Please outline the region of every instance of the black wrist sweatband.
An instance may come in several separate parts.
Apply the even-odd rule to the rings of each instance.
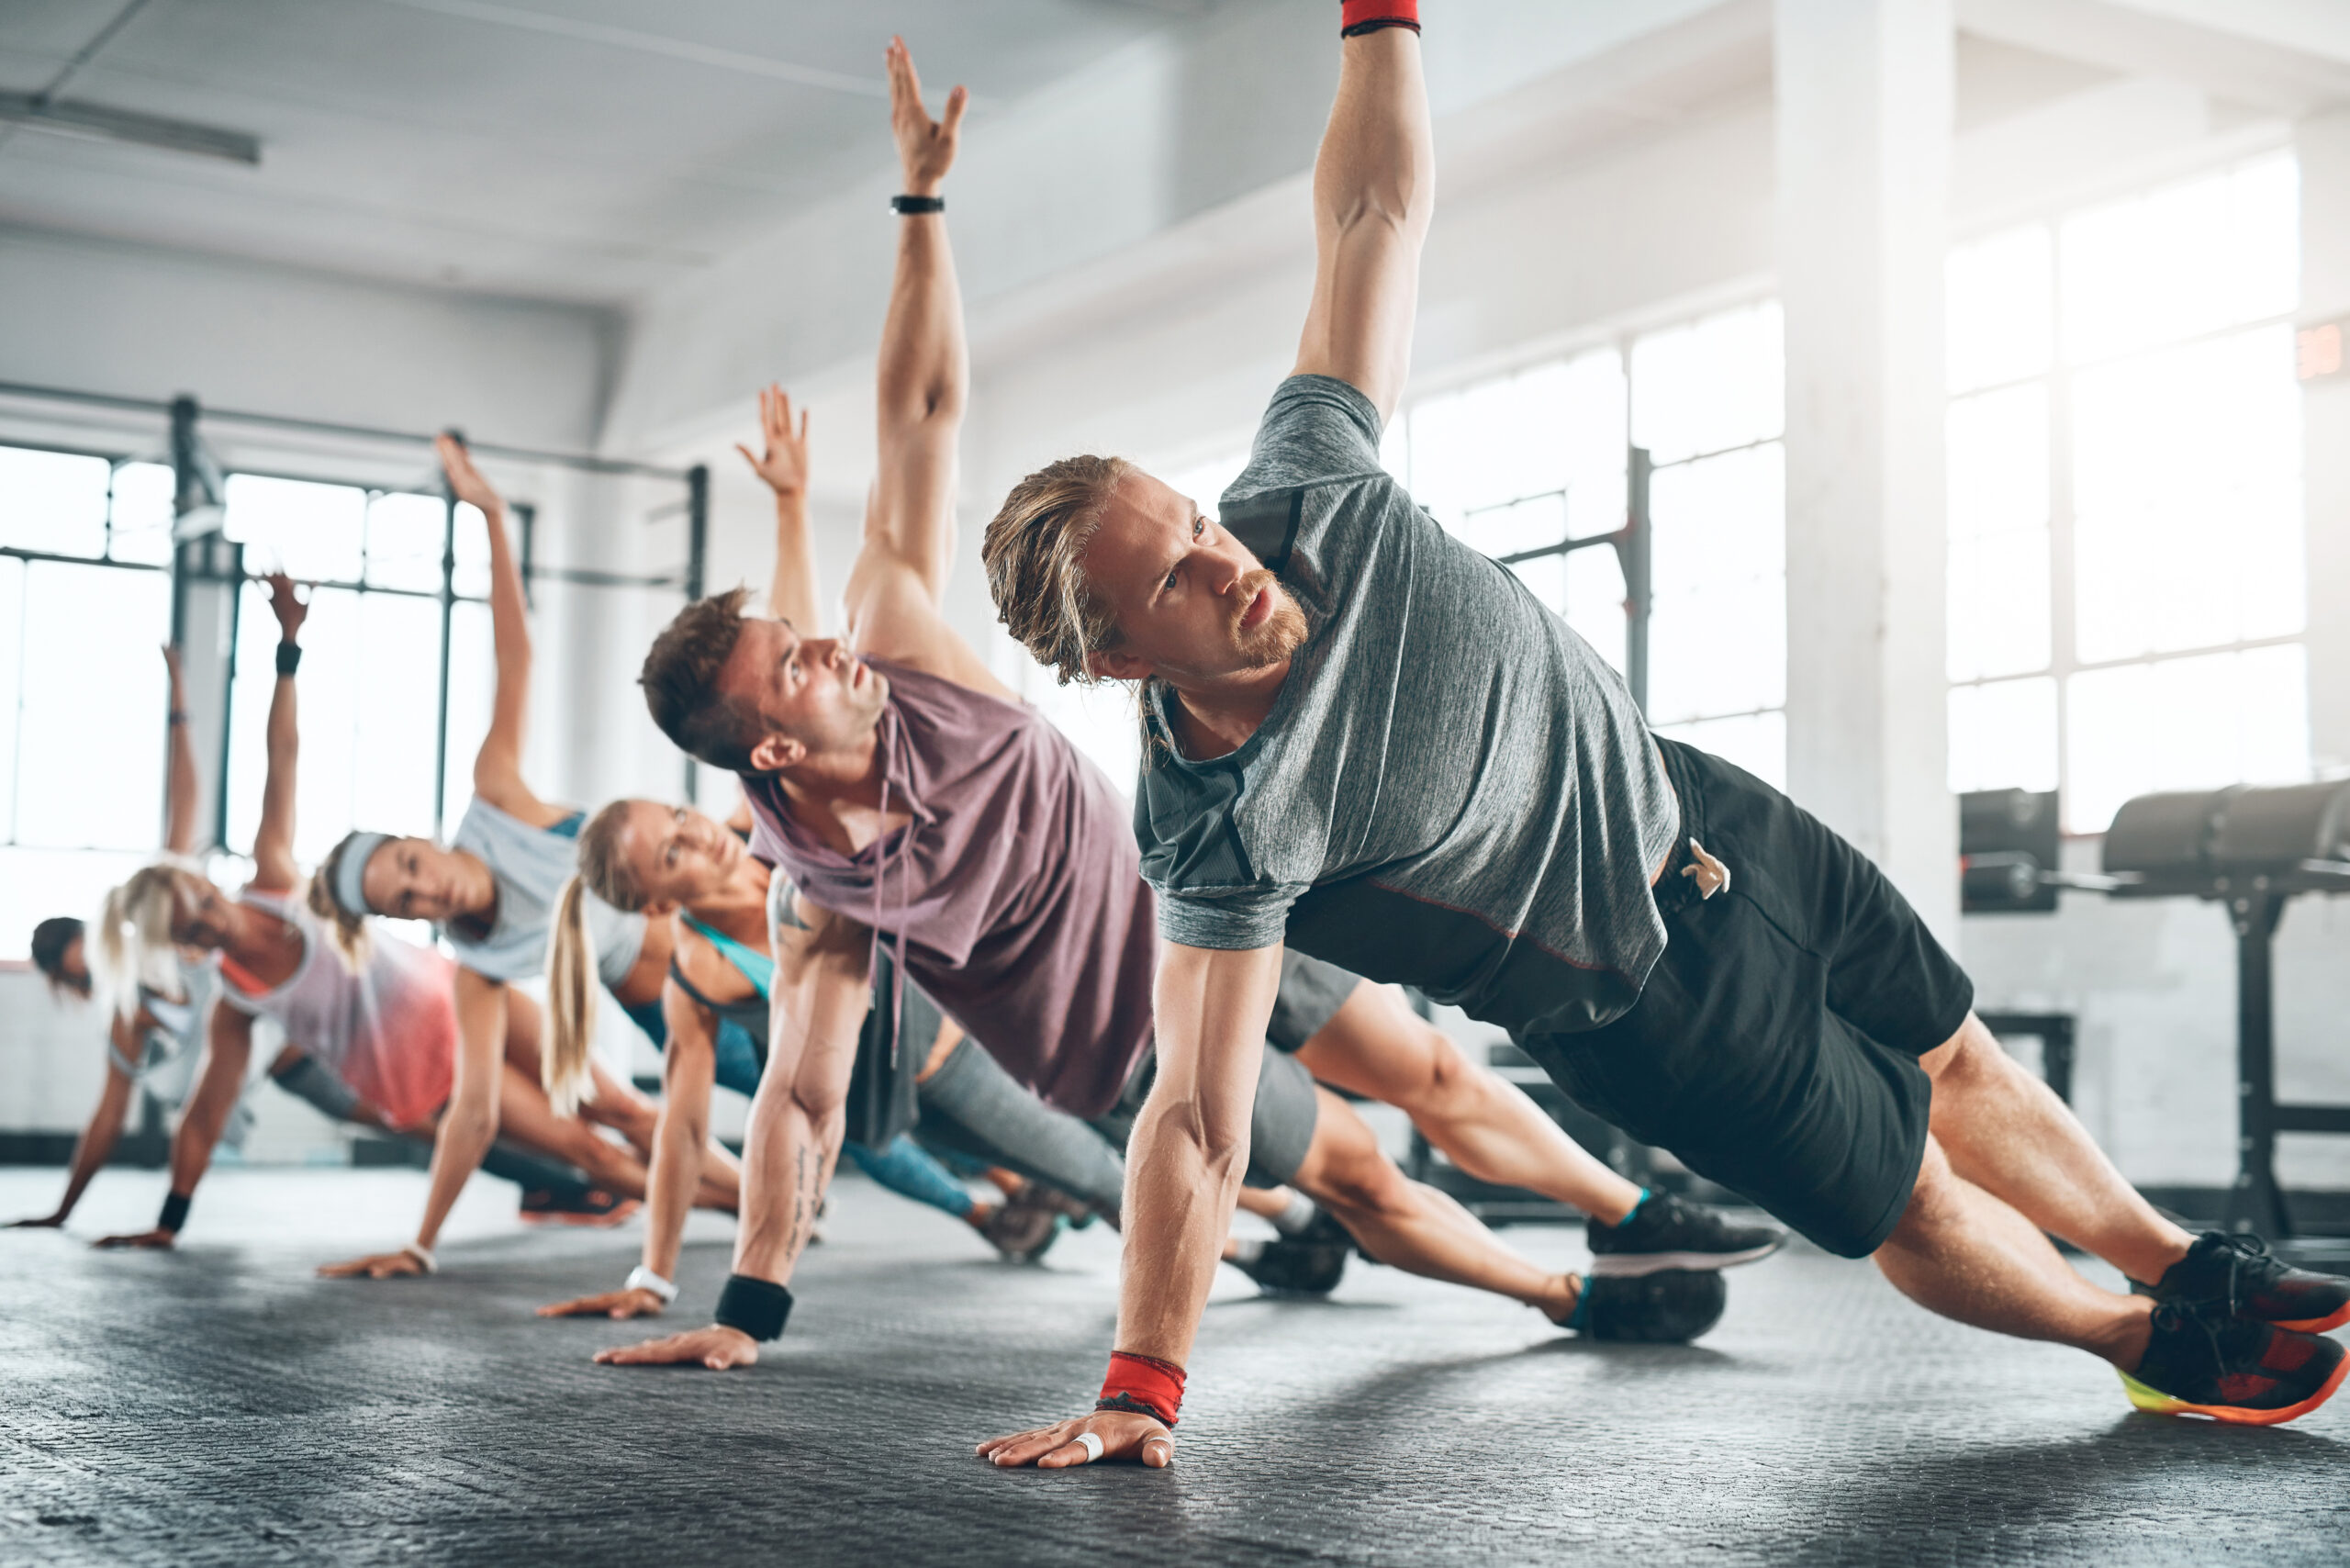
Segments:
[[[946,206],[943,197],[905,195],[901,194],[890,197],[890,208],[901,216],[943,213]]]
[[[721,1292],[713,1319],[720,1325],[733,1328],[761,1342],[781,1337],[794,1301],[788,1288],[768,1281],[733,1272]]]
[[[183,1227],[191,1205],[191,1197],[173,1191],[168,1194],[162,1204],[156,1228],[176,1235]]]
[[[276,647],[275,665],[277,675],[290,677],[296,674],[302,655],[302,649],[299,644],[289,641],[281,641]]]

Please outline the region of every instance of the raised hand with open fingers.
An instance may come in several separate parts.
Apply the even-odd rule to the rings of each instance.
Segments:
[[[295,642],[306,620],[309,606],[298,598],[296,583],[283,571],[270,574],[267,579],[271,597],[270,607],[280,626],[282,642]]]
[[[758,1359],[758,1344],[749,1335],[730,1327],[716,1325],[626,1347],[612,1347],[598,1351],[592,1360],[599,1365],[626,1365],[698,1364],[713,1371],[755,1365]]]
[[[453,433],[444,432],[435,437],[435,449],[455,499],[474,506],[493,519],[501,515],[505,507],[501,496],[476,468],[465,444]]]
[[[934,196],[956,157],[959,128],[969,99],[967,88],[957,84],[947,96],[943,118],[934,121],[923,106],[919,77],[902,38],[893,38],[885,56],[890,86],[892,129],[900,154],[904,179],[904,195]]]
[[[765,452],[755,454],[749,447],[737,442],[736,447],[757,475],[780,498],[805,498],[809,477],[808,416],[803,409],[795,426],[790,398],[778,386],[772,386],[760,391],[759,403]]]
[[[976,1454],[1000,1467],[1066,1468],[1098,1462],[1136,1462],[1151,1468],[1164,1468],[1174,1462],[1174,1439],[1167,1426],[1148,1416],[1120,1410],[1105,1410],[1044,1428],[990,1439],[977,1446]]]

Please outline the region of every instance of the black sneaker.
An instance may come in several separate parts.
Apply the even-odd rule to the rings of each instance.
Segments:
[[[1253,1258],[1230,1260],[1266,1294],[1277,1295],[1326,1295],[1342,1280],[1349,1254],[1356,1249],[1352,1236],[1325,1212],[1317,1215],[1315,1223],[1297,1237],[1279,1237],[1264,1243]]]
[[[2255,1236],[2208,1231],[2197,1238],[2186,1258],[2171,1267],[2152,1287],[2132,1282],[2133,1294],[2150,1296],[2159,1303],[2222,1304],[2228,1313],[2305,1333],[2321,1334],[2350,1323],[2350,1279],[2297,1269],[2270,1255],[2266,1242]]]
[[[982,1236],[1010,1261],[1030,1263],[1038,1260],[1056,1243],[1063,1225],[1063,1217],[1054,1207],[1030,1200],[1035,1184],[1032,1183],[1018,1194],[997,1207],[979,1228]]]
[[[1718,1271],[1662,1270],[1637,1276],[1586,1277],[1574,1312],[1561,1325],[1594,1339],[1627,1342],[1686,1343],[1717,1325],[1727,1304],[1727,1286]]]
[[[2121,1374],[2128,1398],[2139,1409],[2164,1415],[2197,1415],[2230,1424],[2273,1425],[2289,1421],[2318,1407],[2337,1390],[2350,1368],[2344,1348],[2333,1340],[2228,1313],[2223,1304],[2173,1300],[2155,1305],[2149,1345],[2137,1370]]]
[[[1609,1226],[1593,1216],[1586,1221],[1587,1244],[1594,1256],[1593,1275],[1604,1277],[1636,1277],[1667,1270],[1712,1271],[1755,1262],[1784,1247],[1787,1234],[1777,1226],[1739,1224],[1711,1206],[1689,1203],[1667,1193],[1651,1192],[1620,1226]]]

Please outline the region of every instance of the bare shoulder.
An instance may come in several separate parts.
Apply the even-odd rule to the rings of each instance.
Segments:
[[[676,943],[671,962],[701,996],[718,1002],[733,1002],[752,993],[756,988],[724,957],[708,938],[686,924],[681,914],[676,921]]]

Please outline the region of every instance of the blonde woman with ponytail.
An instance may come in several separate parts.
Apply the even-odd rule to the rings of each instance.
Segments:
[[[300,874],[293,855],[297,727],[294,673],[299,662],[298,633],[308,613],[288,577],[271,577],[271,608],[282,629],[266,733],[268,762],[252,882],[231,898],[186,859],[175,855],[140,870],[108,894],[86,943],[91,987],[120,1027],[156,1012],[158,993],[193,951],[218,964],[219,1003],[210,1010],[204,1059],[172,1145],[170,1193],[155,1228],[100,1244],[170,1248],[245,1089],[254,1017],[269,1016],[282,1026],[289,1043],[272,1073],[333,1114],[400,1129],[428,1124],[447,1091],[454,1036],[445,958],[406,943],[384,942],[361,971],[345,968],[299,902]]]
[[[191,1096],[219,971],[212,955],[194,956],[167,944],[135,956],[126,949],[125,928],[167,929],[172,891],[166,869],[199,871],[189,855],[196,846],[198,791],[196,766],[186,725],[186,702],[177,648],[162,648],[168,676],[166,827],[162,863],[109,893],[95,923],[56,916],[37,926],[31,942],[32,958],[61,1002],[91,1002],[97,981],[89,958],[95,945],[106,947],[110,992],[128,980],[129,991],[98,998],[106,1023],[106,1074],[96,1105],[73,1149],[66,1187],[54,1211],[14,1223],[13,1227],[62,1228],[118,1143],[134,1089],[140,1089],[176,1114]],[[271,1067],[272,1078],[333,1116],[348,1114],[350,1096],[321,1090],[332,1081],[297,1046],[287,1045]],[[232,1147],[240,1146],[253,1115],[240,1099],[220,1135]]]

